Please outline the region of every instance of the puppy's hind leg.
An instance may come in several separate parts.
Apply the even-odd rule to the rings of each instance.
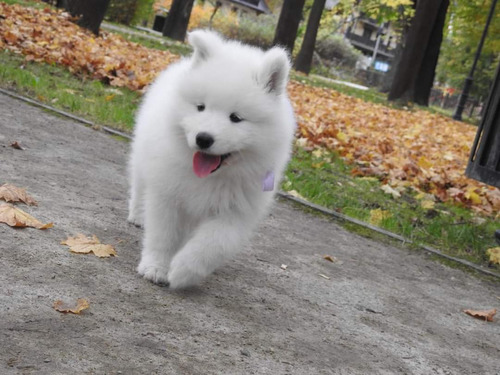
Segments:
[[[137,166],[131,165],[130,168],[130,189],[129,208],[129,212],[127,220],[131,223],[137,226],[144,226],[144,182]]]

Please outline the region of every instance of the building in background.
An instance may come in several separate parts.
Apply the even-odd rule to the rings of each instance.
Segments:
[[[377,24],[374,20],[360,16],[355,19],[353,23],[344,30],[344,37],[349,40],[352,45],[370,59],[368,64],[374,69],[384,73],[388,71],[394,58],[394,51],[397,45],[397,37],[390,23]]]

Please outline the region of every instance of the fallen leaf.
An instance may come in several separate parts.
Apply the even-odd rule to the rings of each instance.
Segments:
[[[281,269],[286,270],[288,266],[284,264],[283,263],[280,267]]]
[[[290,190],[285,193],[293,197],[306,201],[306,198],[305,198],[299,193],[295,190]]]
[[[496,309],[491,309],[489,310],[464,310],[465,313],[476,318],[491,322],[493,321],[493,318],[497,311]]]
[[[11,147],[18,150],[24,150],[24,148],[16,141],[15,141],[11,143],[10,146]]]
[[[401,197],[401,193],[387,184],[383,185],[382,184],[381,188],[386,194],[390,194],[391,195],[396,199]]]
[[[25,189],[17,187],[11,184],[6,183],[0,186],[0,199],[1,199],[7,202],[22,202],[28,205],[38,205],[37,201],[27,194]]]
[[[369,223],[376,226],[379,226],[383,220],[384,220],[393,216],[392,215],[389,211],[387,211],[380,209],[375,209],[370,211],[370,214]]]
[[[433,209],[435,206],[435,202],[431,200],[422,200],[421,203],[421,207],[425,209]]]
[[[333,262],[331,263],[335,263],[337,260],[336,258],[329,255],[325,255],[323,258],[328,261]]]
[[[60,300],[55,301],[53,307],[55,310],[64,313],[68,313],[79,314],[84,310],[89,308],[90,306],[89,301],[83,298],[79,298],[75,307],[70,306],[66,303]]]
[[[486,252],[489,257],[489,262],[493,264],[500,264],[500,247],[497,247],[488,249],[487,250]]]
[[[327,280],[330,280],[330,277],[323,274],[319,274],[319,276]]]
[[[3,203],[5,204],[0,205],[0,223],[4,223],[12,227],[33,227],[39,229],[47,229],[53,227],[53,223],[44,224],[32,216],[8,203]]]
[[[74,237],[69,237],[65,240],[61,242],[62,245],[66,245],[70,247],[70,251],[74,253],[85,254],[92,253],[98,257],[105,257],[116,256],[117,254],[113,246],[100,243],[99,239],[94,235],[91,237],[87,237],[82,234],[78,234]]]
[[[468,190],[467,191],[464,195],[465,198],[470,200],[473,204],[477,204],[477,205],[481,204],[481,199],[479,195],[474,191],[476,189],[472,188]]]

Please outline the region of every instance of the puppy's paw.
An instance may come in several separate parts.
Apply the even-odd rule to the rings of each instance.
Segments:
[[[128,222],[138,227],[142,227],[144,226],[144,222],[143,218],[138,216],[138,215],[129,214],[128,218],[127,219]]]
[[[141,261],[137,269],[138,273],[146,279],[156,284],[160,285],[164,285],[168,286],[168,268],[163,267],[159,267],[156,265],[150,264],[144,263],[146,262]]]
[[[168,276],[168,282],[171,289],[180,289],[188,287],[193,286],[199,283],[207,276],[199,272],[186,261],[181,258],[174,258],[171,264]]]

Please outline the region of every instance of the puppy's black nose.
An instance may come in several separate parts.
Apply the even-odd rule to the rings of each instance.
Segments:
[[[204,132],[201,132],[197,134],[196,139],[196,143],[200,149],[208,149],[214,142],[214,141],[213,137],[209,134]]]

